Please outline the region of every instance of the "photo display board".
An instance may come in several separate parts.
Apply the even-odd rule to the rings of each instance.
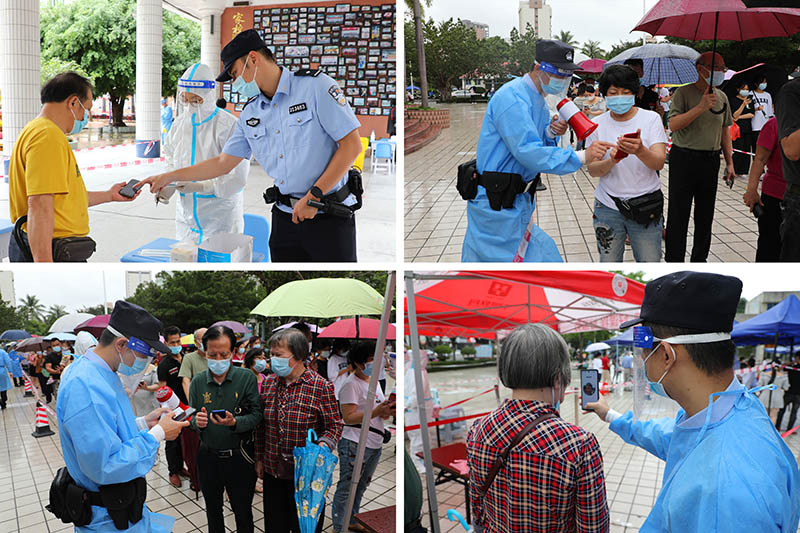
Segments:
[[[356,115],[388,116],[395,103],[395,87],[396,81],[395,4],[367,5],[341,3],[334,6],[316,7],[279,7],[254,10],[252,23],[274,55],[277,63],[293,71],[307,68],[318,69],[338,81]],[[235,104],[236,111],[241,111],[245,102],[238,93],[231,91],[231,82],[223,84],[223,98]]]

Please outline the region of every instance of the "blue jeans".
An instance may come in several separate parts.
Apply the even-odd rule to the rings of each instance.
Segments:
[[[599,255],[601,262],[622,262],[625,248],[625,237],[628,236],[636,262],[661,262],[661,246],[663,223],[663,217],[656,223],[645,226],[623,216],[618,210],[612,209],[595,200],[593,222]]]
[[[338,444],[340,475],[333,501],[333,521],[334,531],[338,533],[342,530],[347,501],[351,485],[352,475],[356,457],[358,443],[342,438]],[[362,497],[377,467],[381,453],[381,449],[372,449],[368,447],[365,450],[364,460],[360,477],[357,487],[352,514],[354,515],[359,512]],[[351,524],[354,522],[351,516]]]

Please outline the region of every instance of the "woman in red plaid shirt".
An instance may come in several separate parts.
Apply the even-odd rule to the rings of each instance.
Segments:
[[[470,476],[470,496],[476,530],[488,533],[533,532],[609,532],[609,517],[601,451],[594,435],[559,418],[558,408],[571,377],[567,345],[558,333],[541,324],[528,324],[516,328],[504,341],[498,360],[498,373],[503,384],[512,390],[512,397],[486,417],[477,421],[470,429],[467,440],[467,453]],[[544,415],[543,419],[510,450],[507,463],[500,467],[486,494],[482,493],[495,461],[523,428]]]
[[[256,473],[263,481],[265,531],[300,533],[294,497],[294,476],[293,447],[305,446],[308,430],[314,428],[320,443],[335,451],[342,432],[342,421],[334,393],[333,385],[318,374],[306,368],[305,362],[309,355],[308,342],[304,334],[297,329],[289,328],[274,334],[269,341],[272,373],[262,385],[261,398],[264,406],[263,419],[254,432],[255,437]],[[324,506],[316,531],[321,533],[324,520]]]

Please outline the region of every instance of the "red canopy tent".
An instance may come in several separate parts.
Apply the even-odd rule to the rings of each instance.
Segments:
[[[626,320],[637,317],[644,293],[644,285],[618,274],[601,271],[514,271],[508,272],[479,271],[437,274],[414,273],[416,313],[418,334],[494,338],[493,332],[512,329],[524,323],[545,323],[562,334],[605,329],[615,329]],[[406,313],[406,334],[411,333],[408,326],[408,313]]]

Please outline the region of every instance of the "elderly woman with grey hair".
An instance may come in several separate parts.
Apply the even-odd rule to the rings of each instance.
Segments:
[[[470,429],[467,440],[467,454],[471,488],[470,495],[476,531],[498,533],[546,531],[573,532],[607,532],[610,526],[601,452],[597,440],[591,433],[560,418],[558,409],[571,378],[567,345],[559,334],[543,324],[526,324],[515,329],[504,341],[498,360],[498,373],[502,384],[512,390],[512,397],[487,416],[477,421]]]

